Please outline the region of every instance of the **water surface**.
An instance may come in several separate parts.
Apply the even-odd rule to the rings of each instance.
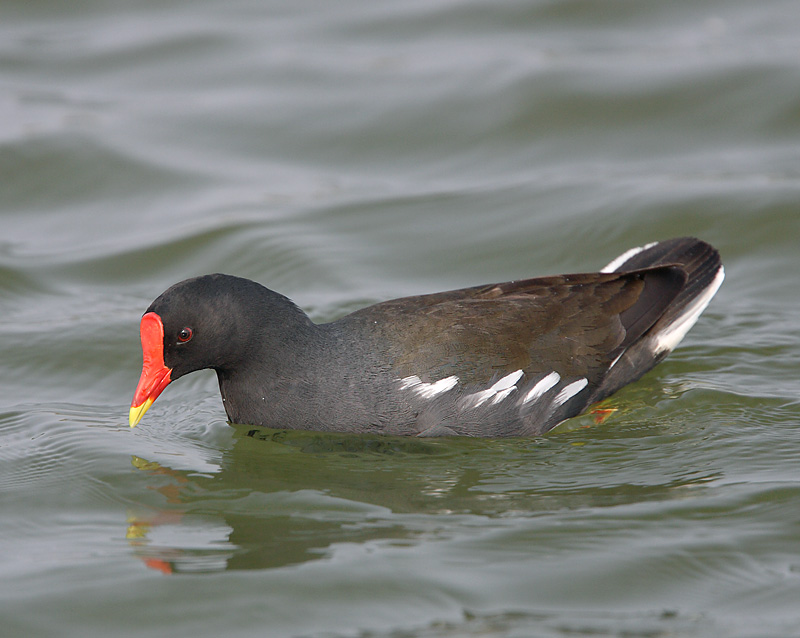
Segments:
[[[625,636],[735,637],[800,635],[800,443],[800,283],[800,17],[793,2],[391,2],[70,2],[5,2],[0,12],[0,518],[0,611],[4,636],[300,636],[304,637]],[[727,281],[680,349],[654,371],[613,398],[614,415],[600,424],[587,414],[543,437],[525,440],[417,440],[256,430],[226,424],[213,373],[197,373],[172,384],[134,431],[127,427],[127,410],[139,373],[138,319],[153,297],[179,279],[217,270],[252,278],[291,297],[320,322],[387,298],[543,274],[597,269],[631,246],[678,235],[699,235],[722,250]]]

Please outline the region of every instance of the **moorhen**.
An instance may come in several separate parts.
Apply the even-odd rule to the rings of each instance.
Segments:
[[[144,366],[130,409],[130,425],[135,426],[169,382],[198,369],[215,369],[229,422],[276,428],[423,436],[453,435],[491,437],[538,435],[549,430],[644,375],[677,346],[724,281],[724,270],[717,250],[695,238],[679,238],[630,249],[597,273],[550,276],[385,301],[359,310],[330,323],[316,324],[286,297],[249,280],[222,274],[205,275],[175,284],[153,302],[140,321]]]

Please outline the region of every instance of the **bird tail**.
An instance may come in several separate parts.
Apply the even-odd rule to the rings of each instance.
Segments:
[[[707,243],[695,238],[685,237],[650,244],[627,251],[604,267],[601,272],[625,272],[669,265],[679,267],[686,275],[686,283],[658,320],[642,336],[622,353],[594,394],[593,401],[600,401],[625,385],[640,377],[658,363],[677,346],[708,305],[724,280],[724,269],[718,251]]]

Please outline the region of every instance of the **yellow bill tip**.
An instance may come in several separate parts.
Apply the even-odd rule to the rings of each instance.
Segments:
[[[155,400],[147,398],[140,406],[133,406],[130,408],[129,419],[129,423],[131,428],[135,427],[153,403]]]

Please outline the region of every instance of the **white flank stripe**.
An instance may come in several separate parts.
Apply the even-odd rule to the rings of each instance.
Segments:
[[[408,389],[421,384],[421,379],[415,375],[414,375],[400,379],[401,384],[400,385],[400,389]]]
[[[489,388],[491,390],[495,392],[500,392],[514,386],[523,375],[523,371],[521,369],[507,375],[499,380]]]
[[[462,409],[468,409],[478,407],[490,399],[492,404],[496,404],[505,398],[512,392],[517,389],[515,385],[524,374],[521,369],[508,374],[497,381],[488,389],[476,392],[466,396],[460,402]]]
[[[512,386],[500,391],[496,393],[492,400],[492,404],[497,404],[508,396],[513,391],[517,390],[516,386]]]
[[[613,260],[599,271],[603,273],[609,273],[617,271],[622,265],[634,256],[645,250],[646,250],[654,246],[659,242],[653,242],[640,247],[631,248]]]
[[[588,381],[585,377],[571,383],[563,388],[554,399],[554,405],[561,405],[573,397],[588,385]]]
[[[420,388],[415,388],[415,391],[424,398],[431,398],[439,394],[447,391],[453,388],[458,382],[458,376],[451,376],[450,377],[444,378],[434,383],[423,383]]]
[[[557,372],[553,371],[535,384],[522,400],[523,404],[537,400],[545,393],[553,387],[559,382],[561,377]]]
[[[433,383],[422,382],[418,376],[412,375],[401,379],[400,389],[410,389],[417,393],[422,398],[430,399],[455,387],[459,380],[457,376],[450,376]]]
[[[461,404],[464,409],[478,407],[490,398],[492,398],[496,393],[492,390],[488,389],[486,390],[477,392],[466,396],[462,399]]]
[[[692,304],[663,331],[656,335],[654,352],[659,353],[673,350],[681,341],[696,322],[700,315],[706,308],[724,280],[725,274],[724,269],[721,265],[719,271],[710,285]]]

